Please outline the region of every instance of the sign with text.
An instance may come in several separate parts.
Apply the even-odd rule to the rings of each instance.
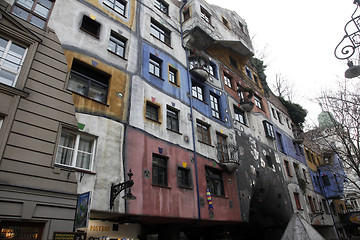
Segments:
[[[54,232],[53,235],[53,240],[86,240],[86,233],[74,232]]]

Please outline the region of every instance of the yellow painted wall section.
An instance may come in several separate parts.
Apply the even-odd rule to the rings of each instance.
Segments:
[[[126,19],[119,17],[119,14],[118,14],[113,10],[102,3],[104,1],[92,0],[84,0],[87,2],[103,12],[105,12],[107,15],[115,20],[120,22],[132,29],[134,32],[136,29],[135,14],[137,1],[135,0],[129,0],[126,6],[127,10],[129,13]]]
[[[260,87],[255,84],[254,80],[249,79],[246,75],[246,73],[244,67],[248,61],[248,57],[242,57],[236,54],[233,54],[233,51],[229,49],[224,48],[224,47],[213,46],[206,50],[208,54],[209,54],[221,62],[226,64],[226,66],[252,86],[259,92],[264,96],[264,92],[260,82],[259,83]],[[230,62],[229,57],[230,57],[237,61],[238,66],[236,69]],[[252,74],[257,76],[258,77],[256,73],[250,68]]]
[[[78,52],[65,51],[65,54],[68,64],[69,73],[70,72],[73,59],[77,59],[91,66],[92,66],[92,61],[98,62],[95,68],[100,70],[111,75],[108,88],[107,104],[103,104],[73,92],[73,98],[75,107],[77,112],[87,113],[97,115],[110,117],[110,118],[122,121],[126,121],[127,117],[127,109],[129,98],[129,76],[123,72],[118,69],[103,63],[97,59],[93,58],[77,53]]]

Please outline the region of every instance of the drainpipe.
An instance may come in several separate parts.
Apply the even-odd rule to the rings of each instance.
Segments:
[[[184,45],[183,36],[182,15],[182,10],[185,6],[187,4],[187,0],[183,0],[183,4],[180,9],[180,18],[181,38],[181,43],[186,53],[186,58],[187,74],[189,89],[190,109],[191,128],[192,130],[193,149],[194,157],[195,172],[196,186],[197,201],[198,213],[198,221],[202,220],[201,219],[200,205],[199,188],[198,177],[197,162],[197,158],[195,142],[194,122],[193,119],[193,112],[192,91],[192,84],[189,71],[188,50]]]

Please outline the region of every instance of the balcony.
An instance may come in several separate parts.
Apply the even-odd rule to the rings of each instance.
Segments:
[[[190,72],[195,78],[203,82],[204,82],[208,79],[209,75],[208,71],[209,59],[206,57],[202,55],[198,54],[193,54],[188,57],[189,62],[189,66]]]
[[[293,129],[294,141],[299,144],[302,144],[304,140],[304,137],[302,133],[303,133],[302,129],[298,126],[294,125],[296,126],[293,126]]]
[[[253,109],[254,105],[254,103],[252,99],[253,97],[253,91],[251,88],[243,87],[238,87],[238,93],[240,100],[240,105],[243,110],[247,112],[249,112]]]
[[[222,144],[218,144],[217,147],[217,157],[220,163],[218,164],[222,167],[228,172],[230,173],[234,173],[237,169],[239,165],[240,158],[239,155],[238,148],[236,145],[232,144],[228,144],[224,145]]]

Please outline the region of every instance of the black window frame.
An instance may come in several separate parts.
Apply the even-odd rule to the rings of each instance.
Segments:
[[[169,15],[169,4],[162,0],[155,0],[154,3],[155,8],[159,9],[162,12],[167,15]]]
[[[167,129],[175,132],[179,133],[179,110],[174,108],[170,106],[167,106]]]
[[[204,7],[200,6],[200,13],[201,17],[203,20],[211,25],[212,24],[211,21],[211,15]]]
[[[158,22],[152,18],[151,17],[150,30],[150,35],[154,37],[165,44],[169,46],[171,46],[171,31]]]
[[[177,179],[178,187],[181,188],[192,188],[192,183],[191,172],[189,168],[186,168],[178,166],[177,171]]]
[[[146,101],[146,113],[145,115],[147,119],[157,122],[159,122],[159,117],[160,106],[150,101]]]
[[[208,145],[211,145],[211,138],[210,129],[210,125],[201,121],[198,120],[196,123],[197,129],[197,135],[198,141],[204,143]]]
[[[74,59],[72,65],[67,86],[67,89],[78,94],[99,102],[106,104],[107,100],[111,75],[93,67],[79,60]],[[106,89],[106,93],[102,95],[103,100],[99,100],[97,97],[92,96],[90,90],[93,89],[93,85],[97,85],[103,87],[103,89]],[[76,81],[72,79],[73,77],[87,83],[83,85],[87,88],[79,89],[79,84],[76,89],[72,88],[72,83],[76,83]],[[93,77],[96,76],[96,78]]]
[[[127,39],[122,36],[121,36],[112,30],[110,34],[108,49],[108,51],[109,51],[114,54],[120,57],[125,59],[125,55]],[[115,43],[115,50],[111,50],[110,47],[110,43],[111,41],[114,45]],[[118,54],[118,48],[122,49],[122,54]]]
[[[205,171],[206,183],[207,187],[212,195],[214,196],[218,196],[225,197],[225,191],[223,178],[222,173],[220,170],[216,169],[211,167],[205,166]],[[217,185],[221,188],[216,190],[215,190],[214,186]]]
[[[162,65],[163,61],[159,58],[152,54],[150,54],[149,61],[149,73],[157,77],[162,79]],[[157,69],[159,74],[157,74],[156,68]],[[150,70],[153,68],[154,71]]]
[[[184,22],[191,18],[190,9],[191,8],[188,8],[184,9],[183,13],[182,11],[183,17],[183,22]]]
[[[271,139],[274,140],[275,138],[275,132],[272,124],[267,121],[264,120],[263,123],[266,137]]]
[[[250,69],[250,67],[249,69],[246,65],[244,68],[245,68],[246,75],[249,79],[253,79],[253,75]]]
[[[167,165],[168,161],[168,157],[163,156],[156,154],[153,153],[152,158],[152,185],[166,187],[168,186],[168,169]],[[154,163],[154,160],[158,160],[160,161],[155,161]]]
[[[192,97],[193,97],[201,101],[204,101],[204,87],[202,85],[195,82],[192,82]]]
[[[234,104],[234,116],[235,120],[245,125],[246,125],[246,120],[245,111],[241,110],[238,106],[237,108]],[[241,117],[241,118],[239,117],[240,115]]]
[[[282,140],[282,134],[278,132],[276,132],[276,136],[277,144],[279,148],[279,150],[284,153],[285,153],[285,147]]]
[[[88,16],[87,15],[83,15],[82,21],[80,27],[81,30],[98,39],[99,39],[100,34],[101,24],[98,22],[94,20]]]
[[[222,116],[221,115],[220,97],[217,95],[211,92],[210,93],[210,104],[212,116],[217,119],[221,119]]]
[[[125,17],[126,17],[127,0],[103,0],[103,4],[105,5],[122,16]],[[117,8],[118,5],[115,3],[118,3],[124,8],[120,8],[121,11],[118,11]],[[112,1],[114,2],[111,2]]]

